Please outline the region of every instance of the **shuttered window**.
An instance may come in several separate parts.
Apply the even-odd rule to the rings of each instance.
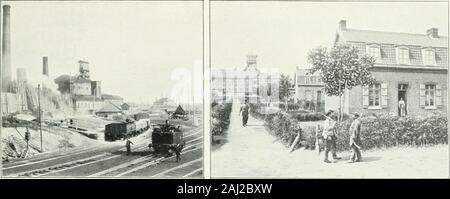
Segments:
[[[381,84],[377,83],[378,84],[373,84],[368,87],[368,88],[369,104],[368,102],[369,107],[377,107],[381,106]]]
[[[425,84],[425,107],[435,107],[436,105],[436,86],[431,84],[427,84],[426,86]]]
[[[429,108],[431,109],[438,108],[442,107],[442,92],[441,85],[435,84],[420,84],[420,101],[419,103],[420,107],[425,108]]]

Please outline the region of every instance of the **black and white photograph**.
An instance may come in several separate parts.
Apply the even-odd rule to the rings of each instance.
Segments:
[[[1,95],[2,127],[1,132],[2,178],[203,178],[203,9],[203,1],[1,1],[2,31],[2,78]]]
[[[211,111],[211,178],[449,178],[448,119],[448,2],[310,2],[288,1],[210,1],[210,51],[211,73],[210,83]]]

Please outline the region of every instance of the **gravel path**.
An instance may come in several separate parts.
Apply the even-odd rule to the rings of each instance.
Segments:
[[[338,153],[344,159],[330,164],[323,163],[323,153],[320,157],[315,151],[299,150],[289,153],[287,149],[264,129],[262,121],[249,117],[248,127],[242,127],[240,117],[238,116],[239,104],[234,103],[231,115],[231,123],[227,135],[228,143],[211,153],[211,175],[213,178],[230,177],[243,177],[260,178],[269,177],[292,178],[448,178],[449,174],[449,154],[448,145],[442,145],[430,147],[416,148],[393,148],[382,150],[362,151],[363,162],[351,164],[347,163],[350,155],[350,151]]]

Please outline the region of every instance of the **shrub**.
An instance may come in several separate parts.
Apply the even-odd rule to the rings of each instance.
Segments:
[[[361,117],[361,137],[363,149],[384,148],[403,145],[414,146],[418,146],[444,144],[448,144],[447,123],[447,117],[437,113],[430,116],[424,117],[399,117],[386,114],[380,115],[372,115]],[[302,114],[292,115],[282,112],[262,117],[265,121],[265,124],[270,133],[279,138],[286,147],[290,146],[297,135],[298,130],[296,127],[298,122],[307,121],[314,121],[316,115],[312,114]],[[338,123],[335,132],[337,136],[337,150],[341,151],[350,149],[349,144],[349,128],[352,121],[346,118],[343,122]],[[301,127],[301,143],[307,148],[314,149],[316,138],[316,127]],[[321,136],[322,127],[318,127],[318,131]]]
[[[230,116],[232,104],[231,103],[227,103],[219,104],[215,103],[211,110],[211,132],[212,136],[218,135],[222,135],[228,128],[230,121]]]

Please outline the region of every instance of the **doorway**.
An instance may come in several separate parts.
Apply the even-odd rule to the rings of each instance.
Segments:
[[[407,91],[408,85],[406,84],[399,84],[398,87],[398,116],[402,117],[407,115],[408,114],[407,99]]]

